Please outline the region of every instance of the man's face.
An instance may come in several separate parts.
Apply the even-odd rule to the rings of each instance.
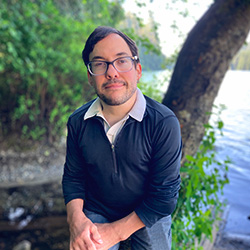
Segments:
[[[92,76],[88,71],[88,76],[89,82],[95,89],[96,93],[100,98],[103,102],[109,105],[120,105],[126,102],[135,94],[137,87],[137,83],[141,76],[141,65],[142,64],[138,63],[135,68],[134,64],[130,71],[126,72],[119,72],[110,64],[107,71],[105,75]],[[110,62],[120,57],[128,56],[132,57],[133,56],[127,44],[123,38],[116,34],[110,34],[105,38],[98,42],[89,56],[89,61],[98,60],[102,60]]]

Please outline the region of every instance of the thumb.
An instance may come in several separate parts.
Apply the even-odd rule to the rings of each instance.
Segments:
[[[103,240],[102,240],[100,235],[96,226],[94,225],[91,229],[91,235],[92,239],[100,244],[104,243],[103,242]]]

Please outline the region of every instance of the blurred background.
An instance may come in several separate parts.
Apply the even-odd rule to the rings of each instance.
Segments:
[[[74,110],[95,97],[94,92],[88,83],[86,69],[81,58],[81,53],[88,35],[99,25],[111,26],[120,29],[134,39],[138,45],[143,69],[143,76],[139,84],[143,93],[161,102],[168,89],[179,53],[190,31],[207,10],[211,7],[214,1],[182,0],[163,1],[101,0],[26,0],[20,1],[2,0],[0,11],[0,180],[0,249],[21,249],[52,250],[68,249],[69,239],[65,207],[62,194],[61,184],[66,144],[66,125],[68,117]],[[208,188],[184,182],[177,211],[174,215],[173,228],[174,242],[173,249],[194,249],[202,246],[207,250],[206,239],[210,239],[209,249],[250,249],[250,156],[250,48],[248,36],[242,46],[234,55],[214,103],[216,107],[212,112],[207,132],[203,137],[210,139],[207,155],[203,154],[202,180],[210,184]],[[201,173],[197,171],[192,173],[194,164],[199,165],[193,158],[189,157],[190,164],[183,166],[183,178],[188,173],[190,180]],[[194,189],[203,190],[197,199]],[[204,156],[212,162],[207,168]],[[129,249],[127,241],[122,248]],[[197,200],[199,209],[193,207]],[[203,140],[200,145],[207,145]],[[213,225],[218,225],[217,231]]]

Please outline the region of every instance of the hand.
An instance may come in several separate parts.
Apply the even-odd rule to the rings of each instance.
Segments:
[[[111,223],[98,224],[98,223],[95,224],[103,242],[103,244],[95,244],[97,250],[106,250],[118,243],[118,242],[126,240],[130,235],[141,228],[145,227],[145,226],[138,216],[137,216],[135,212],[132,212],[132,213],[125,217],[119,220],[115,221]]]
[[[102,240],[97,228],[97,226],[90,221],[83,213],[78,213],[76,217],[76,215],[72,216],[70,222],[69,221],[70,229],[70,250],[97,250],[100,245],[102,245]]]
[[[95,226],[96,226],[101,238],[103,242],[102,244],[95,244],[97,250],[106,250],[113,246],[122,240],[117,231],[115,230],[114,223],[106,223],[102,224],[96,223]]]

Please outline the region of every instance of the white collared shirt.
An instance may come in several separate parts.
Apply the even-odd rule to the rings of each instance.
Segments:
[[[130,116],[134,118],[136,120],[140,122],[143,120],[144,112],[145,114],[146,105],[146,101],[140,89],[138,87],[137,90],[137,94],[136,101],[134,105],[128,114],[123,118],[112,126],[111,127],[103,115],[102,106],[99,97],[94,101],[87,111],[84,117],[84,120],[88,119],[94,116],[98,116],[102,118],[104,122],[104,129],[109,140],[111,144],[113,144],[117,135],[121,130],[126,121],[129,117]]]

